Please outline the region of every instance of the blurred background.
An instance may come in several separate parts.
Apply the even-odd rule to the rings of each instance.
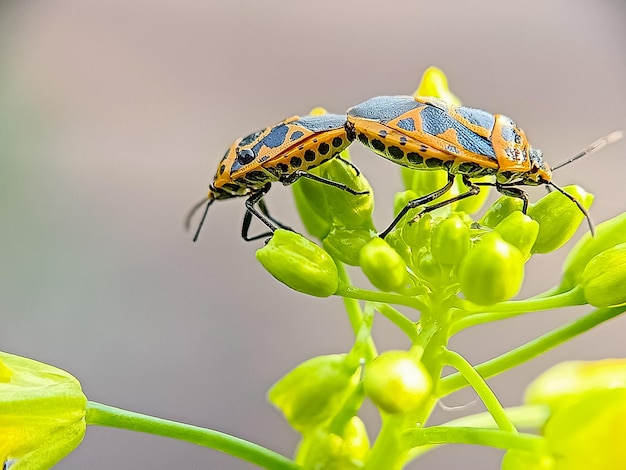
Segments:
[[[63,367],[80,379],[90,400],[225,431],[291,455],[298,439],[264,397],[269,386],[295,365],[315,355],[348,351],[353,338],[339,298],[316,299],[295,293],[274,280],[255,260],[254,254],[263,242],[245,243],[239,236],[244,207],[241,199],[213,205],[198,244],[181,226],[187,210],[205,194],[221,156],[235,138],[320,105],[335,113],[376,95],[413,93],[426,66],[437,65],[447,73],[452,90],[467,104],[512,116],[554,165],[608,132],[626,127],[626,7],[622,1],[530,0],[523,2],[440,0],[378,2],[367,0],[269,1],[129,0],[32,2],[0,2],[0,349]],[[221,453],[158,437],[96,427],[89,428],[83,444],[57,466],[62,469],[210,468],[241,469],[253,467]],[[567,358],[590,359],[625,355],[626,319],[620,318],[489,382],[507,407],[521,403],[524,385],[548,366]],[[579,183],[597,196],[591,211],[596,224],[626,210],[624,179],[626,144],[622,141],[555,174],[557,184]],[[469,330],[451,344],[474,363],[487,360],[583,313],[572,310],[537,314]],[[373,184],[377,200],[375,219],[380,228],[391,219],[393,193],[400,189],[399,168],[354,145],[353,159]],[[421,461],[424,469],[498,468],[501,451],[467,446],[451,446],[434,451]],[[551,255],[536,256],[528,267],[523,297],[557,284],[567,247]],[[277,218],[300,229],[290,191],[278,185],[268,196],[268,204]],[[379,350],[407,346],[382,317],[374,326]],[[483,410],[478,402],[459,412],[437,410],[434,423]],[[450,397],[447,406],[467,404],[475,398],[469,391]],[[368,419],[376,430],[377,414],[369,407]]]

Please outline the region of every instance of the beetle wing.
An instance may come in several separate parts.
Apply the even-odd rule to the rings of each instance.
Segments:
[[[385,142],[397,144],[405,154],[412,153],[419,155],[415,161],[426,163],[412,163],[410,158],[402,161],[399,157],[396,162],[412,168],[420,168],[437,167],[437,161],[428,164],[427,160],[436,159],[442,167],[442,162],[451,161],[464,162],[492,169],[499,167],[494,150],[488,137],[487,126],[490,122],[488,113],[481,111],[475,115],[462,109],[455,107],[435,98],[415,98],[407,96],[373,98],[348,110],[348,119],[355,127],[359,139],[378,153],[387,158],[394,153],[401,154],[395,150],[384,152]],[[496,119],[491,115],[491,123]]]

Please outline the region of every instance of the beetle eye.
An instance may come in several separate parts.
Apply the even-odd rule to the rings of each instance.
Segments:
[[[250,163],[255,159],[255,155],[253,151],[249,149],[242,149],[237,151],[237,160],[239,164],[244,165]]]

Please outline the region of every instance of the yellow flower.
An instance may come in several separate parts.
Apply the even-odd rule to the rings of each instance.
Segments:
[[[0,351],[0,464],[4,463],[12,470],[45,469],[51,467],[72,451],[82,440],[86,429],[85,416],[87,400],[77,379],[65,371],[40,362],[6,353]]]
[[[527,390],[526,401],[533,403],[542,403],[550,406],[551,414],[541,431],[545,437],[554,460],[554,470],[612,470],[624,467],[626,460],[626,449],[623,444],[626,438],[626,359],[609,359],[604,361],[588,362],[568,362],[555,366],[536,379]]]
[[[414,96],[427,96],[439,98],[455,105],[460,105],[461,101],[450,91],[446,75],[438,67],[431,66],[424,72],[418,89],[415,91]]]

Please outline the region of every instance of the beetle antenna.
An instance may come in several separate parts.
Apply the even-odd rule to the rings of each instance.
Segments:
[[[623,137],[623,131],[615,131],[597,140],[587,147],[571,158],[557,165],[550,169],[553,171],[569,164],[587,155],[595,152],[607,145],[615,142],[619,140]]]
[[[583,214],[587,220],[590,232],[593,238],[595,235],[595,226],[588,211],[582,204],[580,201],[550,180],[546,185],[555,189],[572,201],[572,202],[576,204],[579,209]]]
[[[193,206],[188,213],[185,219],[185,228],[188,232],[191,224],[191,220],[199,208],[206,204],[206,207],[195,234],[193,240],[194,242],[197,241],[199,234],[204,222],[208,212],[209,208],[214,201],[210,196],[208,199],[204,198]]]

